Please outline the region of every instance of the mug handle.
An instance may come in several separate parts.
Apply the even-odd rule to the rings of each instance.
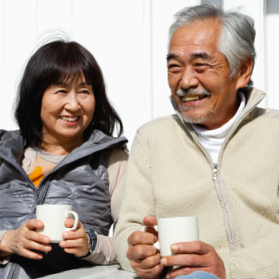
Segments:
[[[158,240],[157,242],[152,245],[159,250],[160,250],[160,245]],[[146,232],[146,231],[149,226],[143,226],[142,231],[142,232]],[[155,226],[151,226],[158,232],[158,226],[156,225]]]
[[[65,211],[65,216],[67,217],[71,217],[69,216],[70,214],[74,215],[74,218],[75,222],[73,226],[74,227],[69,228],[65,228],[65,232],[66,231],[76,230],[77,226],[78,226],[79,218],[78,214],[76,212],[72,211],[67,211],[66,213]]]

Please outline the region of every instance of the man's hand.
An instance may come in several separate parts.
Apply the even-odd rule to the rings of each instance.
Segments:
[[[130,261],[132,267],[136,272],[139,277],[143,279],[154,278],[158,278],[162,272],[164,267],[160,262],[161,256],[158,250],[153,245],[158,239],[158,235],[156,231],[151,227],[157,225],[157,219],[153,216],[146,216],[143,221],[145,226],[148,226],[145,232],[138,231],[133,233],[128,239],[128,243],[129,247],[127,252],[127,256]]]
[[[88,253],[90,249],[90,242],[88,234],[85,231],[83,226],[80,220],[76,230],[68,231],[63,233],[63,237],[64,241],[61,241],[59,245],[63,248],[66,253],[73,254],[77,257],[82,257],[88,254]],[[74,219],[67,219],[64,223],[66,227],[73,227],[74,223]]]
[[[181,266],[173,270],[168,273],[167,278],[171,279],[176,277],[180,275],[187,275],[194,272],[199,270],[214,274],[221,279],[226,279],[225,270],[223,262],[212,246],[200,241],[194,241],[196,242],[191,242],[177,243],[171,246],[171,250],[178,255],[168,256],[161,259],[161,263],[165,266]]]
[[[0,256],[3,256],[15,254],[28,258],[36,260],[39,260],[43,258],[42,254],[31,251],[34,250],[45,252],[49,252],[52,249],[50,245],[48,245],[50,241],[49,237],[42,235],[35,231],[35,230],[43,227],[43,224],[40,220],[32,219],[22,224],[19,228],[15,230],[7,231],[4,235],[0,243]]]

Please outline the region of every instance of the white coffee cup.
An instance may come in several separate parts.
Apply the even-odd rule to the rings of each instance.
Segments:
[[[172,244],[180,242],[186,242],[197,241],[199,240],[198,217],[196,216],[189,217],[185,217],[163,218],[158,218],[158,235],[159,239],[160,253],[162,257],[172,255],[174,255],[170,248]]]
[[[36,218],[44,223],[44,227],[41,229],[39,229],[36,231],[47,236],[50,238],[50,242],[57,243],[63,240],[62,236],[63,232],[73,230],[77,228],[79,220],[79,216],[76,212],[72,211],[72,206],[68,205],[53,205],[46,204],[42,205],[38,205],[36,211]],[[64,223],[66,219],[71,217],[73,214],[75,221],[73,227],[69,228],[65,227]]]

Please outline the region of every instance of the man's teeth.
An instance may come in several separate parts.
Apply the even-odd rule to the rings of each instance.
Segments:
[[[192,101],[196,101],[200,99],[202,99],[206,96],[203,95],[199,95],[201,96],[185,96],[181,99],[185,102]]]
[[[77,121],[79,117],[78,116],[76,117],[66,117],[60,116],[61,119],[68,122],[73,122]]]

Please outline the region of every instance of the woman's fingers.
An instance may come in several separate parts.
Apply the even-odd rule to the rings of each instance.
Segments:
[[[41,235],[34,230],[34,229],[43,227],[43,222],[33,219],[28,221],[21,225],[18,229],[6,232],[3,237],[1,241],[1,250],[4,254],[8,255],[15,254],[28,258],[33,259],[42,259],[42,255],[31,250],[36,250],[40,251],[45,252],[51,251],[52,247],[47,244],[51,241],[47,236]]]
[[[90,248],[89,243],[89,237],[87,233],[85,231],[83,226],[81,222],[79,222],[77,229],[72,231],[67,231],[62,234],[64,241],[60,242],[60,247],[64,248],[64,251],[70,254],[74,254],[75,256],[80,257],[85,256],[88,252]],[[74,219],[67,219],[65,222],[65,226],[68,227],[72,227],[74,223]]]

